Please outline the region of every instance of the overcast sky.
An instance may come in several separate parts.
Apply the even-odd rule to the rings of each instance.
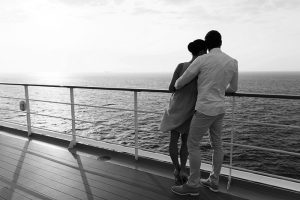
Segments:
[[[178,63],[190,60],[190,55],[186,47],[189,42],[199,38],[203,38],[208,31],[213,29],[217,30],[222,34],[223,40],[222,50],[238,60],[240,71],[300,71],[300,22],[300,0],[294,0],[138,0],[0,0],[0,64],[2,72],[55,72],[59,73],[90,72],[172,72]]]

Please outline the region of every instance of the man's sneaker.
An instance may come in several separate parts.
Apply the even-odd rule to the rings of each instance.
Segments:
[[[198,196],[199,194],[199,189],[201,188],[197,187],[195,188],[190,186],[186,184],[179,186],[172,186],[171,191],[176,194],[179,195],[185,195]]]
[[[213,183],[212,183],[210,179],[200,179],[200,183],[204,186],[208,188],[212,191],[215,192],[219,192],[218,185],[217,185]]]

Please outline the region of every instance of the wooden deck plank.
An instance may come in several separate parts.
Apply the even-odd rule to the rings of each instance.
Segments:
[[[78,166],[78,162],[76,157],[75,159],[74,157],[70,152],[65,149],[59,148],[53,148],[53,145],[45,146],[42,147],[44,148],[39,148],[42,146],[38,143],[31,143],[28,147],[28,151],[34,152],[40,154],[38,153],[43,153],[43,155],[47,155],[47,158],[49,158],[49,154],[54,160],[62,162],[65,164],[74,166]],[[126,168],[117,166],[115,165],[110,165],[106,167],[101,164],[104,162],[94,162],[90,165],[90,159],[86,157],[80,157],[83,162],[84,160],[83,165],[88,167],[88,169],[93,171],[94,170],[99,171],[97,170],[101,169],[106,173],[108,173],[111,168],[111,166],[114,166],[113,172],[118,174],[120,176],[125,176],[129,175],[129,177],[136,176],[138,179],[143,172],[138,171],[136,170],[132,170],[128,172]],[[19,148],[23,147],[24,144],[22,145],[18,144]],[[141,181],[146,182],[148,181],[143,178]],[[149,182],[152,183],[152,181],[150,178]],[[15,144],[15,141],[11,141],[14,142]],[[169,181],[168,179],[167,182]]]
[[[91,199],[91,194],[93,193],[87,193],[84,189],[86,188],[82,186],[80,191],[79,183],[69,179],[63,177],[57,176],[55,177],[53,173],[51,174],[41,170],[39,171],[34,171],[34,172],[27,167],[22,166],[22,170],[20,172],[20,176],[23,178],[34,180],[37,182],[41,184],[45,184],[49,187],[64,193],[69,194],[69,195],[79,199]],[[107,188],[108,191],[103,190],[99,191],[93,190],[95,193],[92,194],[98,193],[102,198],[105,197],[111,199],[123,199],[124,197],[117,195],[120,193],[113,194],[112,192],[108,192],[110,188]],[[1,168],[4,168],[9,169],[15,167],[14,163],[17,161],[7,157],[3,158],[0,162],[1,166],[0,168],[0,172],[1,172]],[[105,186],[107,185],[102,184]],[[96,197],[93,198],[97,198],[97,195]],[[54,179],[57,178],[59,179]]]
[[[48,176],[47,178],[53,179],[54,173],[48,174],[44,167],[49,167],[48,163],[42,164],[42,162],[40,162],[36,161],[35,165],[25,166],[29,164],[27,164],[28,157],[25,158],[22,168],[29,171],[33,171],[37,174],[40,170],[40,176],[44,176],[42,177]],[[111,180],[104,177],[100,177],[100,179],[107,179],[105,180],[106,184],[103,183],[103,180],[101,180],[102,182],[102,186],[106,187],[106,188],[111,190],[111,186],[118,188],[120,188],[120,183],[119,181],[115,181],[115,185],[107,185],[107,183],[111,182]],[[13,160],[13,159],[9,157],[14,156],[11,152],[5,152],[6,158],[1,159],[7,162],[11,163],[12,165],[17,163],[17,160]],[[68,177],[59,177],[58,175],[57,180],[62,179],[63,179],[63,182],[68,181],[72,183],[72,184],[76,181],[69,179],[68,178]],[[135,193],[136,189],[134,188],[133,187],[134,191],[128,191],[127,194],[130,198],[132,198],[136,192]],[[95,178],[95,174],[91,174],[87,173],[87,177]],[[138,194],[136,194],[136,198],[137,197],[143,194],[148,191],[142,191]],[[40,169],[36,168],[38,170],[32,170],[35,166],[36,165],[40,165]],[[127,188],[128,188],[128,184],[123,184],[124,187],[122,188],[123,190]],[[154,193],[148,194],[153,197],[158,196]],[[97,182],[93,181],[94,182],[96,183],[93,185],[99,187],[99,182]],[[61,171],[60,174],[65,174],[69,171]],[[76,176],[77,176],[78,180],[82,179],[78,173]],[[3,153],[7,147],[2,148],[1,150]],[[70,173],[69,177],[75,177],[74,176],[74,174]],[[92,180],[93,179],[89,179],[88,182],[92,181]],[[52,167],[52,169],[56,169],[57,171],[57,168]],[[17,157],[20,155],[16,155]],[[126,190],[122,192],[126,192]],[[35,162],[34,161],[30,161],[33,162]],[[89,186],[91,186],[90,183]]]
[[[21,195],[26,197],[27,198],[31,200],[39,200],[42,198],[39,198],[29,193],[25,192],[22,190],[18,190],[20,189],[14,191],[18,192],[17,193]]]
[[[43,143],[16,137],[11,137],[0,134],[0,182],[8,188],[13,188],[13,192],[9,193],[16,199],[23,197],[29,199],[44,199],[48,200],[57,199],[70,199],[74,200],[83,199],[92,200],[96,199],[137,200],[161,200],[198,199],[213,199],[236,200],[240,198],[224,193],[214,194],[208,190],[203,188],[201,190],[201,195],[197,197],[182,197],[172,194],[169,188],[173,185],[173,180],[134,169],[134,165],[130,168],[98,160],[92,157],[83,156],[75,151],[70,152],[65,148],[57,147]],[[4,193],[10,190],[3,189]]]
[[[146,195],[147,197],[152,199],[157,198],[164,199],[167,197],[162,197],[162,195],[158,195],[157,192],[159,191],[150,192],[147,190],[152,188],[147,187],[143,190],[139,189],[141,188],[141,184],[140,183],[136,183],[136,187],[128,187],[128,182],[126,183],[121,183],[119,179],[114,181],[108,178],[101,176],[100,178],[102,182],[102,186],[107,188],[108,189],[112,190],[112,187],[114,190],[118,189],[122,189],[122,195],[128,196],[128,198],[132,198],[135,197],[135,198],[143,196],[146,198]],[[13,149],[8,148],[10,147],[3,147],[3,145],[1,151],[6,151],[4,150],[10,149],[11,151],[10,152],[6,152],[5,155],[7,156],[6,161],[9,162],[8,160],[9,158],[8,157],[13,155],[12,151],[13,152],[16,153],[17,158],[20,158],[17,156],[20,156],[21,152],[17,152],[17,150]],[[95,182],[95,174],[86,173],[89,180],[88,183],[89,181],[94,179],[92,182]],[[97,181],[94,185],[98,187],[101,186]],[[36,161],[40,166],[42,164],[41,160],[38,161],[40,162]],[[27,159],[28,161],[28,153],[26,156],[25,163]],[[70,178],[74,176],[74,174],[70,174]],[[103,179],[107,179],[104,181],[107,183],[103,184]],[[50,163],[45,163],[46,167]],[[18,163],[15,159],[14,164]],[[68,171],[65,171],[61,174],[64,174]],[[43,165],[39,167],[43,168]],[[42,175],[45,175],[44,171]],[[121,191],[115,191],[118,193]],[[103,192],[101,192],[101,195],[103,195]],[[76,173],[77,171],[73,169]],[[114,182],[114,184],[110,183]],[[76,175],[79,176],[79,174]],[[12,162],[14,161],[9,161]],[[124,187],[119,187],[122,186]]]
[[[147,190],[152,188],[146,187],[146,190],[141,191],[138,193],[136,192],[141,186],[141,184],[139,183],[135,183],[137,187],[132,189],[134,190],[128,191],[128,195],[131,197],[136,193],[136,196],[144,195],[146,193],[147,196],[154,198],[157,196],[157,197],[162,198],[162,196],[158,196],[157,193],[158,191],[150,192]],[[106,178],[105,182],[106,182],[106,186],[108,182],[109,183],[114,182],[114,185],[110,185],[117,188],[120,188],[120,179],[118,176],[117,180],[113,181],[112,182],[111,178]],[[92,174],[88,173],[87,172],[87,177],[95,180],[95,173]],[[127,189],[123,192],[127,192],[125,191],[128,190],[128,181],[124,183],[123,182],[123,189]],[[45,166],[50,166],[47,164],[52,164],[47,162],[50,162],[46,160]],[[29,158],[27,157],[33,156],[27,154],[26,157],[27,160]],[[7,147],[3,147],[2,150],[5,149],[10,149]],[[105,177],[101,176],[100,179],[105,179]],[[12,149],[10,150],[16,152],[16,150]],[[70,177],[75,176],[72,173]],[[41,164],[42,163],[40,159],[39,164]],[[7,156],[9,156],[9,153],[6,153]],[[74,169],[73,171],[77,173],[76,169],[75,171]],[[55,166],[55,169],[57,169],[57,166]],[[77,174],[78,177],[81,174]],[[170,186],[170,180],[168,185]],[[157,187],[157,184],[154,185]],[[65,172],[67,172],[68,168]],[[98,183],[97,183],[98,185],[100,184]],[[162,188],[160,187],[159,187],[160,189]],[[64,165],[63,167],[65,168]],[[124,182],[124,180],[122,181]],[[19,153],[20,155],[20,152]],[[145,176],[144,177],[145,179]],[[152,178],[153,180],[153,177]],[[103,183],[103,180],[102,181]],[[165,193],[164,194],[165,196]]]
[[[12,185],[17,184],[30,190],[37,191],[47,197],[51,197],[52,196],[57,197],[57,199],[61,199],[76,200],[77,199],[56,190],[43,183],[37,182],[30,179],[24,177],[20,175],[16,181],[18,183],[13,183],[14,181],[13,179],[9,178],[14,172],[12,172],[2,168],[2,165],[0,168],[0,176],[5,179],[9,182],[12,182]]]
[[[73,157],[71,153],[67,151],[61,151],[61,150],[57,152],[54,152],[61,156],[59,157],[56,155],[52,155],[51,157],[47,156],[47,160],[49,158],[55,159],[53,160],[61,162],[69,166],[69,165],[73,166],[77,166],[78,168],[78,159]],[[80,158],[84,160],[84,161],[83,165],[88,167],[88,169],[93,171],[94,170],[98,171],[100,169],[104,171],[105,171],[105,173],[109,172],[110,171],[107,171],[111,169],[109,165],[108,167],[102,165],[103,162],[93,162],[91,165],[89,161],[91,160],[91,159],[84,157]],[[127,170],[122,167],[120,167],[113,165],[117,168],[120,168],[117,170],[113,169],[114,173],[115,173],[116,170],[118,174],[119,173],[120,176],[129,175],[129,177],[131,177],[135,174],[138,179],[139,177],[139,175],[143,173],[136,170],[132,170],[128,172]],[[34,151],[33,152],[32,145],[29,145],[28,150],[28,151],[37,153],[39,154],[41,150],[42,149],[38,149],[38,152]],[[142,180],[143,182],[147,182],[147,180],[143,179]],[[151,183],[152,181],[153,180],[148,181]]]
[[[27,196],[29,195],[22,195],[22,193],[18,193],[20,192],[13,190],[15,189],[12,189],[7,186],[6,187],[2,187],[0,183],[0,188],[1,186],[0,193],[0,199],[7,200],[30,200],[32,199]]]
[[[63,155],[62,158],[57,155],[51,155],[51,158],[53,158],[58,161],[74,166],[78,166],[78,158],[82,159],[81,160],[81,167],[86,170],[99,172],[100,171],[106,174],[112,174],[112,173],[118,176],[119,179],[121,177],[125,179],[125,180],[129,178],[128,177],[132,180],[133,176],[137,182],[141,182],[141,181],[145,183],[153,184],[153,180],[150,178],[141,177],[141,175],[145,172],[141,172],[137,170],[125,168],[121,166],[100,161],[95,161],[95,159],[91,159],[87,157],[83,156],[78,156],[74,159],[73,155],[69,152],[62,152],[64,153],[59,153],[59,155]],[[165,184],[170,182],[168,181],[170,180],[165,180]],[[31,146],[31,151],[35,148]]]
[[[0,199],[9,199],[10,197],[11,195],[12,197],[12,193],[10,188],[9,185],[6,184],[0,181]]]
[[[5,179],[4,177],[0,176],[0,183],[5,187],[10,189],[10,196],[12,196],[12,198],[7,198],[10,199],[8,200],[13,199],[14,195],[11,195],[15,193],[16,193],[22,197],[19,198],[26,200],[26,199],[35,200],[41,200],[39,199],[48,200],[53,200],[53,198],[48,198],[40,193],[32,190],[21,186],[22,185],[12,183],[12,181],[10,180]]]

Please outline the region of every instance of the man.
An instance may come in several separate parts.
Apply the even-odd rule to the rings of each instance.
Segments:
[[[237,61],[221,51],[222,40],[221,35],[218,31],[213,30],[206,33],[205,40],[209,53],[199,57],[192,63],[181,77],[176,81],[175,86],[176,89],[180,89],[196,77],[198,76],[197,84],[198,94],[195,109],[196,111],[191,122],[188,140],[188,147],[190,166],[190,175],[187,183],[180,186],[174,186],[170,189],[175,193],[181,195],[199,195],[199,188],[202,184],[214,192],[218,192],[219,175],[220,173],[224,154],[222,148],[221,132],[223,120],[225,113],[225,92],[232,93],[237,91],[238,86],[238,66]],[[212,170],[208,179],[200,179],[200,169],[201,161],[200,142],[203,136],[209,129],[210,141],[213,149],[212,162],[213,160]]]

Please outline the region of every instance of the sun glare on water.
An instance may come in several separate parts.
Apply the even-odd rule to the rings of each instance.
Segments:
[[[34,82],[47,85],[66,85],[67,81],[69,76],[68,75],[64,73],[52,72],[40,72],[32,74],[33,76]]]

